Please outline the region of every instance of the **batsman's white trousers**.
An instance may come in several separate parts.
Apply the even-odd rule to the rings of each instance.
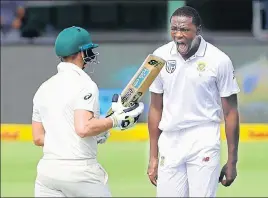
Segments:
[[[37,175],[35,183],[35,197],[112,197],[107,183],[108,179],[108,176],[106,172],[99,163],[95,160],[46,160],[42,159],[39,163],[37,169]]]
[[[192,127],[188,129],[184,129],[179,131],[175,131],[171,132],[163,131],[160,136],[158,144],[160,157],[159,160],[157,186],[157,197],[215,197],[220,173],[220,123],[210,123],[200,126]]]

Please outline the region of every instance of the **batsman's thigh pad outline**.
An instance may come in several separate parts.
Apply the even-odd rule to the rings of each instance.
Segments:
[[[58,189],[57,190],[54,186],[55,184],[53,180],[53,179],[48,178],[38,175],[35,182],[34,197],[65,197],[63,193]]]
[[[102,166],[95,160],[40,160],[39,164],[38,165],[38,173],[49,178],[61,181],[80,182],[85,181],[89,181],[92,183],[103,184],[103,185],[107,183],[108,179],[108,175]]]
[[[38,175],[36,180],[35,189],[35,196],[38,197],[111,197],[111,193],[108,185],[103,176],[105,175],[98,164],[94,167],[102,172],[102,176],[99,172],[92,173],[94,172],[86,173],[80,172],[88,177],[86,180],[85,177],[80,177],[83,179],[79,181],[75,179],[75,181],[58,179],[56,178],[52,178],[39,174]],[[92,178],[94,174],[95,179]],[[67,172],[64,174],[69,174]],[[72,177],[72,175],[68,176]]]
[[[67,197],[110,197],[112,196],[108,186],[107,184],[99,184],[87,182],[65,182],[61,184],[61,189]]]
[[[107,173],[102,166],[98,163],[94,164],[92,164],[88,165],[87,169],[85,171],[86,176],[88,176],[88,180],[90,183],[94,183],[104,185],[106,185],[108,181],[108,175]]]

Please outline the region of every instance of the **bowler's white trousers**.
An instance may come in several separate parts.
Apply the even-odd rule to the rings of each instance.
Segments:
[[[171,132],[163,131],[160,136],[158,144],[160,157],[159,160],[157,186],[157,197],[215,197],[220,173],[220,124],[215,122],[206,124],[177,131]]]
[[[106,172],[99,163],[95,160],[49,160],[41,159],[38,165],[37,170],[37,175],[35,183],[35,197],[112,197],[107,183],[108,177]]]

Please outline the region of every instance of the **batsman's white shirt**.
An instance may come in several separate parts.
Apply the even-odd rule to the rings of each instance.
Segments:
[[[71,63],[66,63],[62,62],[57,66],[58,73],[46,81],[40,86],[35,95],[33,101],[33,114],[32,119],[38,122],[42,122],[46,132],[44,142],[45,142],[43,150],[44,154],[43,159],[67,159],[67,160],[96,158],[97,150],[97,141],[95,137],[89,137],[83,138],[79,137],[75,131],[74,124],[74,110],[81,109],[92,111],[95,117],[99,117],[99,94],[98,87],[84,71]]]
[[[45,134],[43,152],[44,154],[37,167],[37,176],[35,184],[35,197],[56,197],[60,196],[75,197],[88,197],[111,196],[107,183],[108,179],[108,175],[101,165],[97,161],[97,141],[96,137],[87,137],[83,138],[79,137],[75,131],[74,122],[74,111],[77,109],[83,109],[93,112],[95,117],[99,117],[100,113],[99,106],[99,91],[97,86],[85,72],[77,66],[70,63],[62,63],[58,64],[58,73],[49,79],[40,86],[35,95],[33,101],[33,111],[32,120],[43,123]]]
[[[240,91],[234,75],[234,69],[230,58],[223,52],[211,44],[207,42],[201,37],[201,43],[199,48],[195,55],[185,61],[177,52],[176,45],[173,41],[160,47],[154,51],[154,54],[162,58],[167,61],[167,63],[150,87],[149,90],[156,93],[163,93],[163,99],[164,107],[161,121],[159,125],[159,128],[164,131],[173,131],[211,122],[211,121],[220,123],[222,114],[221,101],[221,97],[226,97],[239,92]]]

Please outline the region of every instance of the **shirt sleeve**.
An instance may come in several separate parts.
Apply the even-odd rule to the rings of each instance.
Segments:
[[[82,88],[78,95],[75,99],[74,106],[74,110],[81,109],[93,112],[94,113],[95,113],[94,111],[96,108],[97,101],[98,99],[98,95],[97,88],[87,87],[89,88]]]
[[[220,64],[218,70],[217,80],[217,84],[219,91],[221,97],[227,97],[233,94],[236,94],[240,92],[240,90],[237,81],[235,77],[235,71],[231,60],[229,59],[231,58],[228,58]]]
[[[163,82],[161,77],[161,73],[160,72],[153,82],[149,88],[149,91],[152,92],[160,94],[164,92],[163,87]],[[156,51],[155,50],[153,54],[156,55],[157,55]]]
[[[42,122],[39,108],[37,101],[37,95],[36,93],[33,99],[33,107],[32,116],[32,120],[38,122]]]
[[[163,89],[163,85],[162,80],[160,76],[160,73],[153,82],[149,88],[149,91],[152,92],[160,94],[164,92]]]

